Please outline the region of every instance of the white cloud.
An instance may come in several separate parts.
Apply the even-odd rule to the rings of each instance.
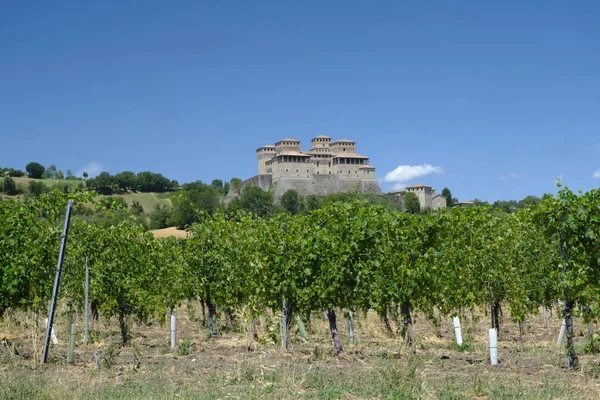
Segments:
[[[77,172],[76,176],[82,176],[83,172],[87,172],[89,177],[91,178],[97,176],[100,172],[104,171],[104,167],[100,164],[95,161],[92,161],[87,165]]]
[[[398,183],[389,187],[389,190],[396,191],[400,191],[406,189],[407,184],[405,183]]]
[[[395,169],[387,173],[384,178],[384,182],[394,182],[398,185],[392,186],[395,187],[405,182],[434,173],[439,174],[443,173],[443,169],[439,166],[435,166],[428,164],[423,164],[419,165],[400,165]]]
[[[512,179],[517,179],[521,176],[513,172],[509,171],[506,175],[500,177],[501,180]]]
[[[600,179],[600,169],[596,170],[593,174],[593,177],[597,179]]]

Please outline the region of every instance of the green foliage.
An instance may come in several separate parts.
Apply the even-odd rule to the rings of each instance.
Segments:
[[[412,192],[405,192],[402,196],[403,198],[404,208],[408,213],[413,214],[417,214],[421,213],[421,208],[419,200],[416,194]]]
[[[172,195],[172,209],[171,222],[181,229],[191,225],[199,220],[199,211],[203,211],[211,215],[215,213],[219,208],[219,194],[214,187],[200,183],[196,183],[187,187],[189,190],[179,191]]]
[[[103,351],[100,363],[101,367],[105,369],[112,369],[116,364],[117,359],[120,354],[120,350],[117,344],[111,343]]]
[[[8,172],[8,176],[11,177],[21,177],[25,176],[25,172],[24,172],[20,170],[13,169],[11,168]]]
[[[113,178],[110,173],[106,172],[101,172],[97,177],[89,179],[86,183],[88,188],[91,190],[94,190],[103,195],[110,195],[114,193],[114,189],[115,183]]]
[[[54,179],[57,171],[57,167],[53,164],[46,168],[42,176],[43,179]]]
[[[306,199],[306,210],[310,212],[319,208],[320,208],[323,202],[323,198],[319,196],[315,195],[309,195]]]
[[[161,174],[157,173],[153,173],[148,171],[144,171],[137,174],[137,181],[136,190],[143,192],[156,192],[158,193],[171,191],[177,189],[173,186],[172,182]]]
[[[49,189],[43,182],[31,181],[30,180],[28,187],[29,194],[32,196],[38,196],[45,192],[49,191]]]
[[[240,193],[242,189],[242,183],[241,179],[237,178],[232,178],[230,182],[231,190],[232,190],[236,193],[240,194]]]
[[[583,352],[585,354],[595,354],[600,353],[600,335],[596,334],[593,334],[587,338],[587,341],[584,347]]]
[[[138,201],[134,200],[131,205],[130,208],[131,212],[135,215],[139,215],[143,214],[144,211],[143,207]]]
[[[120,191],[124,192],[138,189],[137,177],[135,173],[130,171],[126,171],[118,173],[114,176],[114,182]]]
[[[248,185],[242,192],[239,203],[234,203],[239,205],[242,209],[249,211],[259,216],[265,216],[270,215],[274,212],[273,201],[274,200],[272,194],[257,187]]]
[[[447,208],[450,208],[454,206],[456,202],[456,199],[452,197],[452,194],[449,188],[445,187],[442,191],[441,193],[442,197],[444,197],[446,201],[446,204]]]
[[[4,177],[2,188],[4,192],[8,195],[15,195],[19,193],[17,186],[14,180],[10,177],[6,177],[5,179]]]
[[[45,167],[40,164],[36,162],[32,162],[28,164],[27,164],[26,168],[29,178],[38,179],[42,179],[45,169]]]
[[[192,344],[190,339],[189,338],[185,338],[179,346],[178,353],[178,354],[182,356],[186,356],[190,354],[191,352],[191,348]]]
[[[281,205],[284,209],[286,211],[292,214],[296,214],[302,211],[304,207],[303,203],[303,199],[301,198],[296,190],[290,189],[284,193],[281,199]]]
[[[121,197],[92,201],[96,194],[76,192],[66,194],[56,190],[28,199],[25,204],[12,200],[0,201],[0,315],[7,307],[39,310],[47,306],[59,244],[65,203],[69,197],[78,201],[71,228],[65,266],[64,293],[74,304],[82,304],[82,269],[71,266],[88,257],[91,274],[91,296],[99,299],[103,315],[119,317],[124,343],[128,339],[131,317],[142,323],[189,298],[200,298],[224,310],[245,307],[253,319],[266,307],[281,310],[283,296],[292,312],[305,315],[320,309],[374,310],[382,316],[398,304],[404,310],[420,310],[431,316],[435,308],[447,317],[461,310],[496,302],[508,304],[512,317],[519,322],[556,299],[571,299],[576,306],[591,305],[585,315],[589,322],[597,318],[600,283],[600,189],[577,195],[563,188],[556,198],[548,197],[539,204],[508,214],[489,206],[453,208],[447,212],[421,215],[399,212],[382,205],[354,199],[326,203],[309,213],[267,215],[263,217],[236,207],[225,213],[205,211],[191,202],[197,194],[216,192],[212,186],[199,184],[178,192],[173,201],[190,201],[193,220],[189,227],[190,239],[155,239],[125,206]],[[269,195],[256,187],[255,197]],[[165,223],[169,215],[159,217]]]
[[[149,228],[152,229],[161,229],[169,227],[174,225],[172,215],[172,211],[171,207],[157,205],[156,209],[149,214],[150,219]]]
[[[454,347],[457,351],[462,352],[468,352],[472,351],[473,347],[473,340],[472,336],[467,336],[461,345],[454,343]]]
[[[76,180],[79,179],[75,176],[74,175],[70,169],[67,169],[66,174],[65,180]]]

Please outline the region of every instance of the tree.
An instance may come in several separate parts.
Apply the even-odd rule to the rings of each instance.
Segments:
[[[241,183],[242,183],[241,179],[237,178],[232,178],[231,181],[230,190],[233,190],[235,193],[240,194],[242,187]]]
[[[155,210],[151,212],[149,216],[150,218],[149,229],[160,229],[172,226],[173,223],[172,218],[172,211],[170,207],[166,207],[159,204],[156,206]]]
[[[87,171],[84,171],[82,175],[83,178],[86,179],[87,179],[89,175]]]
[[[230,184],[229,182],[225,182],[223,188],[223,195],[226,196],[229,192],[230,188]]]
[[[143,192],[165,192],[170,191],[172,186],[170,181],[165,177],[158,173],[153,173],[148,171],[144,171],[137,174],[137,181],[136,190]]]
[[[247,186],[244,190],[241,196],[241,200],[240,204],[242,208],[252,212],[260,216],[266,216],[273,213],[273,197],[271,193],[264,191],[258,187],[254,186]]]
[[[446,204],[447,208],[450,208],[454,206],[455,204],[455,198],[452,197],[452,194],[449,188],[445,187],[442,191],[441,193],[442,197],[444,197],[446,201]]]
[[[296,214],[302,211],[303,208],[302,199],[296,190],[290,189],[284,193],[281,199],[281,204],[284,209],[288,212],[292,214]]]
[[[131,205],[130,208],[130,209],[134,215],[139,215],[143,214],[144,210],[143,207],[138,201],[134,200]]]
[[[421,208],[419,200],[416,194],[412,192],[407,192],[403,194],[404,208],[408,213],[413,214],[418,214],[421,212]]]
[[[121,191],[135,190],[137,186],[137,178],[135,173],[130,171],[125,171],[119,173],[114,176],[115,183]]]
[[[323,202],[323,198],[319,196],[315,195],[309,195],[306,200],[306,210],[308,211],[312,211],[318,209],[322,206]]]
[[[223,187],[223,181],[219,179],[214,179],[210,185],[218,189],[222,189]]]
[[[14,195],[18,194],[18,192],[16,184],[14,180],[10,177],[6,177],[5,179],[4,177],[3,188],[4,192],[8,195]]]
[[[68,169],[67,168],[66,175],[66,180],[76,180],[77,178],[73,175],[72,170]]]
[[[55,178],[57,171],[57,167],[53,164],[52,164],[47,168],[46,168],[44,172],[42,177],[45,179],[51,179]]]
[[[28,187],[29,185],[29,194],[32,196],[38,196],[42,194],[43,193],[48,191],[48,187],[42,182],[32,181],[30,181]]]
[[[182,228],[191,225],[199,220],[197,210],[202,210],[212,216],[219,207],[218,192],[213,186],[203,184],[199,184],[191,189],[184,191],[180,191],[172,195],[172,202],[173,206],[172,217],[172,221],[177,227]]]
[[[94,190],[103,195],[108,195],[113,194],[114,190],[114,177],[110,173],[106,172],[101,172],[98,176],[87,181],[87,185],[89,189]]]
[[[25,174],[25,172],[11,168],[8,171],[8,176],[11,177],[23,177]]]
[[[519,201],[518,204],[519,208],[528,208],[533,207],[541,203],[541,199],[536,196],[534,196],[530,195]]]
[[[41,179],[44,173],[45,169],[45,167],[40,164],[36,162],[31,162],[26,166],[26,170],[28,174],[29,178],[36,179]]]
[[[60,179],[60,180],[64,179],[64,174],[62,170],[57,170],[54,176],[55,179]]]

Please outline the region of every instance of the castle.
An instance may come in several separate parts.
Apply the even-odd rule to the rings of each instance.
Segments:
[[[356,153],[356,142],[344,139],[333,141],[330,137],[321,135],[311,139],[311,149],[305,152],[301,151],[301,142],[294,139],[284,139],[277,142],[273,145],[265,145],[256,150],[258,165],[258,174],[245,182],[257,186],[266,191],[274,188],[274,196],[279,199],[287,190],[293,189],[303,196],[314,194],[319,195],[355,191],[381,193],[375,174],[375,168],[369,164],[369,157],[361,155]]]

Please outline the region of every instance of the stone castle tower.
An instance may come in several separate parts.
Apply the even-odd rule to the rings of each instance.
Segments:
[[[323,195],[333,193],[359,191],[380,193],[381,191],[377,183],[375,173],[375,167],[371,166],[368,157],[356,153],[356,142],[344,139],[333,141],[330,137],[321,135],[311,139],[311,149],[305,152],[301,151],[301,142],[294,139],[284,139],[277,142],[273,145],[265,145],[256,150],[258,165],[258,175],[245,182],[261,187],[264,190],[269,190],[274,186],[276,199],[288,190],[294,189],[304,196],[312,194]]]

